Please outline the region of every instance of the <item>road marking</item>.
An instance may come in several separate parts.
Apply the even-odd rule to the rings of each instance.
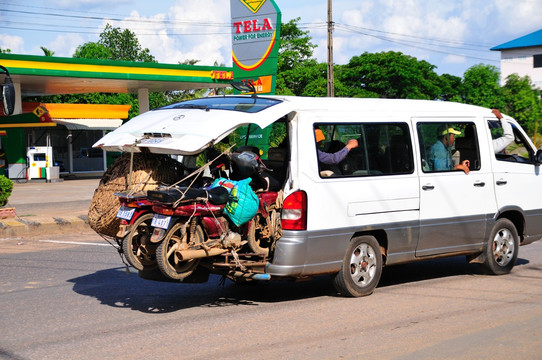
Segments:
[[[39,242],[57,243],[62,244],[67,244],[82,245],[101,246],[113,246],[109,244],[97,243],[83,242],[67,241],[47,240],[39,240]]]

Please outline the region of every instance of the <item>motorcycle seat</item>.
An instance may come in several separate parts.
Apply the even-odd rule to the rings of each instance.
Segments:
[[[172,204],[182,198],[183,200],[208,199],[209,203],[216,205],[224,204],[228,201],[229,195],[228,190],[222,187],[217,187],[210,189],[191,188],[187,189],[186,187],[173,187],[171,188],[160,188],[153,190],[147,190],[147,196],[150,201],[166,204]]]

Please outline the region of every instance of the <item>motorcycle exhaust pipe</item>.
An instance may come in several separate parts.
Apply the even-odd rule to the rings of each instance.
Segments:
[[[207,250],[206,249],[190,250],[192,249],[184,250],[180,250],[175,252],[175,254],[180,261],[185,261],[195,259],[215,256],[220,255],[227,252],[227,249],[217,248],[211,248]]]

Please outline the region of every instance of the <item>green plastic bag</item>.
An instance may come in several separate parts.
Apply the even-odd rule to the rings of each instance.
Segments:
[[[251,220],[257,213],[259,206],[259,200],[256,194],[252,190],[249,184],[252,180],[250,177],[239,181],[235,181],[224,178],[220,178],[215,180],[211,187],[221,186],[227,189],[230,193],[230,197],[225,207],[224,212],[237,227]]]

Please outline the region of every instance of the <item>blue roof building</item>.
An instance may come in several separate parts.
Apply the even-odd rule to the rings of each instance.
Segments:
[[[534,84],[542,90],[542,29],[491,48],[490,50],[501,52],[501,61],[500,65],[501,71],[501,84],[504,84],[506,77],[511,74],[516,73],[521,76],[529,76]]]

